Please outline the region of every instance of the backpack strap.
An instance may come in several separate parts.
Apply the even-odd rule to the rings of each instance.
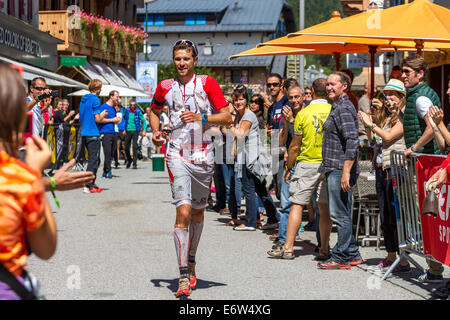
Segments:
[[[37,300],[37,298],[33,293],[29,291],[19,282],[15,276],[6,269],[2,263],[0,263],[0,281],[7,284],[22,300]]]

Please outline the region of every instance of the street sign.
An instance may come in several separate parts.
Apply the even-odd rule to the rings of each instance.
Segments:
[[[85,56],[61,56],[61,66],[85,66],[87,62],[87,57]]]

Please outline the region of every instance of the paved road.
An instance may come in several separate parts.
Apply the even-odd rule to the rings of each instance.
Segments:
[[[177,286],[178,269],[172,234],[175,214],[174,207],[170,204],[171,196],[167,172],[152,172],[150,162],[140,162],[138,170],[124,169],[114,170],[116,177],[111,180],[99,179],[98,184],[106,190],[100,194],[83,194],[81,190],[72,191],[58,194],[62,208],[57,210],[53,203],[58,230],[58,249],[54,257],[48,262],[40,261],[34,257],[30,258],[28,269],[41,280],[43,289],[48,299],[173,299]],[[226,226],[226,217],[208,211],[205,216],[205,226],[197,257],[198,288],[191,296],[193,300],[268,299],[423,299],[421,295],[410,291],[388,281],[381,283],[374,276],[360,268],[343,271],[317,270],[313,254],[314,233],[305,231],[295,249],[296,259],[291,261],[269,259],[266,253],[271,244],[266,234],[260,231],[252,232],[237,232]],[[373,247],[363,250],[370,250],[373,257],[374,251]],[[384,253],[378,251],[377,256],[382,257]]]

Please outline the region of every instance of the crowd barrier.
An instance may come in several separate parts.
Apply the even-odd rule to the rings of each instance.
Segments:
[[[436,171],[445,158],[445,156],[418,154],[412,154],[408,161],[403,157],[403,152],[397,151],[391,151],[391,165],[393,177],[394,194],[400,255],[382,277],[384,281],[398,264],[402,258],[406,257],[413,265],[423,272],[425,271],[411,256],[411,254],[432,260],[443,264],[450,265],[450,224],[449,215],[450,199],[447,203],[447,195],[450,190],[450,183],[444,184],[439,195],[439,214],[433,215],[422,213],[423,202],[427,194],[425,184]]]
[[[83,147],[82,148],[81,130],[79,124],[67,125],[69,124],[58,124],[54,125],[45,125],[43,132],[43,136],[50,148],[51,152],[51,161],[52,165],[61,165],[65,162],[75,159],[79,162],[83,162],[87,157],[85,153],[82,153]]]

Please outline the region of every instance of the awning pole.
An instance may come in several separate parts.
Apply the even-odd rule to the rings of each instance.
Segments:
[[[370,83],[370,96],[372,100],[375,96],[376,85],[375,82],[375,55],[377,48],[377,46],[369,46],[370,56],[371,60],[371,64]]]
[[[339,53],[334,53],[334,55],[333,53],[336,65],[336,71],[339,71],[340,69],[340,60],[341,54]]]

